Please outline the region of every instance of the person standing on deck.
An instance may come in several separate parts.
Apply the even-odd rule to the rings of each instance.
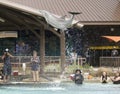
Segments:
[[[40,67],[39,69],[40,65],[40,61],[38,55],[37,57],[37,52],[35,51],[33,51],[33,57],[31,59],[31,67],[33,79],[34,83],[35,81],[39,81],[39,73]]]
[[[87,64],[90,64],[90,49],[88,47],[85,53],[86,61]]]
[[[73,53],[71,53],[72,64],[76,65],[77,58],[77,54],[75,50],[74,49]]]
[[[12,69],[12,64],[11,66],[10,58],[13,57],[9,52],[9,49],[5,49],[4,53],[2,57],[2,60],[4,60],[4,64],[3,69],[4,79],[3,77],[4,81],[4,82],[8,81],[10,77]]]
[[[111,53],[112,58],[113,62],[113,66],[115,67],[118,66],[119,61],[118,60],[116,57],[119,56],[118,50],[114,47],[114,48]]]

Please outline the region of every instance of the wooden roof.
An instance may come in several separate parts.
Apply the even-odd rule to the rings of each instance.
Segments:
[[[75,19],[76,20],[80,21],[85,24],[120,24],[120,0],[7,0],[10,1],[15,2],[23,5],[31,7],[37,9],[42,10],[46,10],[51,12],[55,14],[63,16],[67,14],[69,17],[68,11],[82,12],[82,14],[76,16]]]

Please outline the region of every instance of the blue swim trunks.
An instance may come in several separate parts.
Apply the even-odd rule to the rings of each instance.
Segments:
[[[39,64],[36,62],[32,62],[31,66],[31,70],[36,71],[38,71],[39,67]]]

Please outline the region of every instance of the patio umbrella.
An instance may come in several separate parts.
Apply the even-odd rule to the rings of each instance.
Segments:
[[[101,36],[103,37],[114,41],[115,42],[119,42],[120,40],[120,36]]]

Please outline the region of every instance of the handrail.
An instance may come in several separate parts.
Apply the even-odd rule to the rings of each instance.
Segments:
[[[104,57],[100,57],[100,66],[105,66],[116,67],[120,67],[120,56],[110,56],[112,57],[108,56],[110,57],[106,56]]]

